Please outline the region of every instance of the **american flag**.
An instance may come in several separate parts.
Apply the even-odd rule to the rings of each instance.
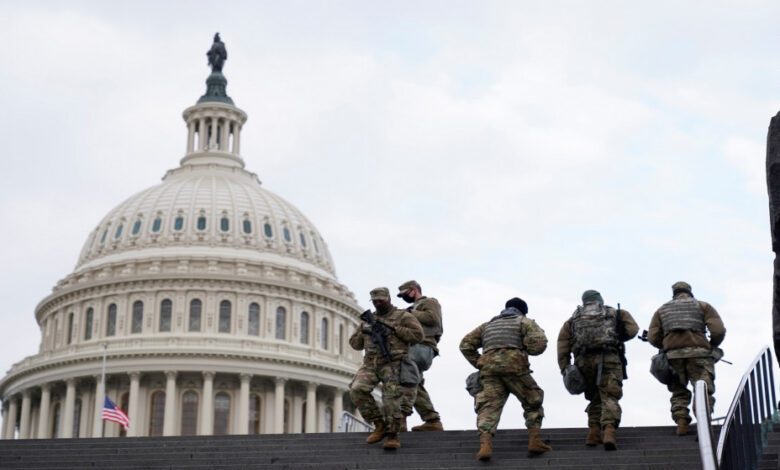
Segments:
[[[125,430],[128,429],[130,424],[128,416],[106,395],[104,405],[102,412],[102,420],[111,421],[122,425]]]

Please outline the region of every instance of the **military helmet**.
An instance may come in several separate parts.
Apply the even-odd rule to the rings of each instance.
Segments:
[[[421,291],[420,285],[416,280],[411,280],[401,284],[398,288],[399,292],[396,296],[401,297],[407,293],[410,289],[416,288]]]
[[[528,307],[526,302],[518,297],[514,297],[514,298],[507,300],[505,304],[505,308],[515,307],[515,308],[524,314],[528,314]]]
[[[677,281],[679,282],[675,282],[672,286],[673,291],[673,295],[681,292],[686,292],[690,294],[692,294],[692,289],[690,285],[686,282],[682,281]]]
[[[386,299],[390,298],[389,288],[385,287],[378,287],[371,290],[370,295],[371,300],[382,299]]]
[[[604,303],[603,299],[601,295],[598,291],[594,290],[586,290],[582,295],[581,299],[583,303],[593,302],[597,301],[603,304]]]

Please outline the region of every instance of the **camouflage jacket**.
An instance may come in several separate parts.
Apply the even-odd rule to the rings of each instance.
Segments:
[[[521,333],[525,349],[497,349],[481,354],[477,351],[482,347],[482,337],[484,329],[489,322],[484,323],[466,335],[462,340],[459,347],[461,352],[470,364],[480,370],[482,375],[523,374],[530,373],[528,355],[539,355],[546,349],[547,339],[544,330],[539,327],[534,320],[523,316],[521,322]]]
[[[435,298],[427,297],[420,297],[411,307],[411,312],[423,327],[424,333],[424,339],[421,343],[430,346],[437,354],[439,353],[437,345],[443,331],[441,306]]]
[[[423,338],[423,329],[418,320],[410,313],[393,307],[393,311],[384,315],[376,314],[376,319],[396,329],[388,335],[387,341],[389,350],[393,360],[398,360],[407,355],[409,346],[421,342]],[[372,342],[370,333],[363,333],[369,328],[367,324],[362,322],[350,338],[349,342],[351,347],[356,350],[366,350],[364,357],[364,363],[379,361],[386,361],[378,346]]]
[[[557,348],[558,364],[561,371],[571,363],[573,337],[572,339],[570,319],[563,324],[557,340]],[[619,323],[622,323],[623,327],[618,339],[622,342],[628,341],[633,338],[637,333],[639,328],[636,322],[628,311],[621,309],[617,318]],[[605,306],[605,308],[614,311],[613,307]]]
[[[690,357],[707,356],[712,347],[720,345],[725,336],[726,330],[718,313],[708,302],[698,301],[704,313],[704,322],[710,335],[709,341],[705,334],[691,330],[683,331],[673,331],[664,337],[659,311],[656,311],[652,318],[648,331],[648,341],[656,347],[665,351],[687,350],[677,357]],[[673,297],[677,298],[690,295],[686,293],[679,293]],[[672,353],[668,355],[673,359],[676,354]]]

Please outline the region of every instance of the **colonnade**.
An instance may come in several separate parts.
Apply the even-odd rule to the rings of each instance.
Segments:
[[[23,390],[3,400],[1,438],[9,439],[134,436],[196,434],[241,434],[299,432],[324,432],[335,431],[344,406],[345,387],[326,386],[315,382],[248,374],[165,370],[161,371],[135,371],[107,376],[106,391],[109,397],[127,413],[131,424],[125,434],[116,424],[106,422],[105,432],[102,419],[104,389],[101,377],[93,375],[43,383]],[[164,393],[164,410],[160,424],[160,415],[161,393]],[[185,410],[185,393],[190,398],[189,407]],[[197,407],[192,406],[193,397]]]

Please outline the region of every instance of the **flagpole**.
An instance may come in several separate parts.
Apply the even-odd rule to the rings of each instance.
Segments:
[[[107,342],[103,342],[103,347],[102,372],[101,376],[103,396],[100,399],[101,406],[100,409],[102,410],[104,406],[105,402],[106,393],[105,384],[105,377],[107,354]],[[102,418],[100,422],[101,430],[100,437],[104,437],[104,429],[105,423]]]

